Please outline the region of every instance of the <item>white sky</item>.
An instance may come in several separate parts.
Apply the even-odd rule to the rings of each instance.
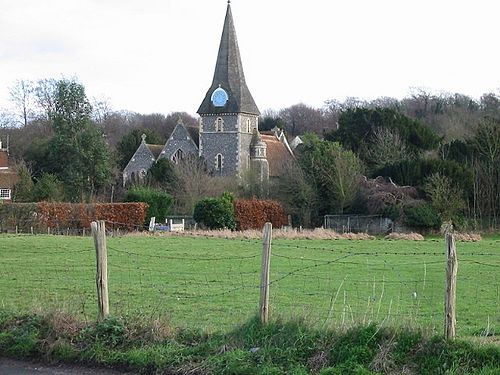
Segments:
[[[434,91],[459,92],[478,98],[484,92],[498,92],[500,85],[500,0],[233,0],[231,5],[247,83],[260,110],[270,108],[277,109],[301,102],[318,107],[327,99],[342,100],[349,95],[371,100],[380,96],[403,97],[409,93],[410,87],[425,87]],[[76,76],[85,85],[88,97],[107,97],[115,110],[126,109],[142,113],[184,111],[194,115],[211,83],[226,7],[226,0],[0,0],[0,108],[8,105],[8,88],[17,79],[59,78]]]

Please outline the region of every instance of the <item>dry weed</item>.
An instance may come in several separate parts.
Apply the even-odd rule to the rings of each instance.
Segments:
[[[305,229],[301,230],[293,229],[273,229],[273,239],[285,239],[292,240],[296,239],[319,240],[336,240],[340,239],[359,240],[374,240],[375,237],[366,233],[345,233],[341,234],[329,229],[318,228],[314,229]],[[148,232],[136,233],[130,234],[134,236],[163,236],[200,237],[222,238],[231,239],[262,239],[262,231],[258,230],[233,231],[226,229],[222,230],[192,230],[181,232],[156,232],[152,233]]]
[[[379,349],[372,361],[370,365],[370,369],[377,372],[390,373],[394,369],[395,365],[394,361],[392,357],[392,352],[395,347],[397,343],[392,339],[390,339],[379,345]]]
[[[322,369],[328,364],[329,360],[329,353],[324,351],[320,351],[308,359],[307,364],[310,369],[314,371],[314,373],[318,372]]]
[[[420,241],[424,240],[424,238],[421,234],[412,232],[413,233],[401,233],[393,232],[384,237],[386,238],[384,239],[393,240],[407,240]]]
[[[77,336],[86,325],[85,322],[78,320],[75,316],[59,311],[52,311],[45,318],[48,324],[51,329],[51,333],[50,337],[56,338],[63,337],[72,339]]]
[[[480,234],[474,233],[455,233],[454,236],[456,241],[467,242],[477,242],[481,240],[482,240],[482,236]]]
[[[127,338],[132,341],[155,342],[161,342],[167,339],[174,337],[177,332],[170,323],[170,317],[160,317],[149,321],[140,321],[132,322],[127,327]]]

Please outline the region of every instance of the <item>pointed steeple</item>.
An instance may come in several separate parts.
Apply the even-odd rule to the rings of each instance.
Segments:
[[[232,16],[230,2],[228,2],[227,9],[216,64],[212,85],[207,92],[205,97],[197,112],[201,114],[232,113],[243,113],[259,115],[260,113],[246,84]],[[220,87],[227,93],[227,101],[222,105],[219,103],[216,107],[212,100],[212,93]]]

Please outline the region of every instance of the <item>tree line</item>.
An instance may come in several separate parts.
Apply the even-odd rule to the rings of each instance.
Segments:
[[[435,227],[444,220],[450,220],[463,227],[497,227],[500,211],[500,93],[486,93],[478,100],[462,94],[437,94],[421,89],[415,89],[404,99],[380,98],[371,101],[349,98],[344,101],[328,100],[321,109],[299,104],[278,110],[266,110],[261,118],[259,128],[263,131],[277,127],[284,130],[289,139],[299,134],[304,143],[295,150],[295,161],[284,166],[282,176],[264,189],[255,186],[253,176],[245,175],[241,180],[211,177],[199,158],[187,158],[177,165],[164,161],[154,164],[144,183],[151,188],[163,190],[173,197],[173,211],[180,214],[192,214],[196,202],[202,198],[218,196],[227,191],[242,197],[270,197],[283,203],[297,225],[320,226],[323,214],[343,213],[381,214],[414,226]],[[73,78],[56,80],[16,81],[9,91],[13,109],[0,112],[1,138],[9,134],[11,156],[15,159],[21,180],[14,192],[15,201],[45,200],[74,201],[114,201],[124,199],[126,192],[121,186],[121,172],[139,145],[143,133],[147,135],[147,143],[165,144],[180,116],[196,141],[198,120],[184,112],[174,112],[167,115],[114,111],[107,100],[88,99],[83,85]]]

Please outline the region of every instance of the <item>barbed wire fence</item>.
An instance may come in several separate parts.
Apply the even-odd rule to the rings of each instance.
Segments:
[[[446,258],[441,241],[436,241],[435,252],[416,247],[402,250],[387,245],[383,250],[366,240],[361,247],[335,241],[273,240],[270,249],[268,282],[262,283],[262,260],[265,247],[261,239],[229,238],[216,241],[173,236],[166,237],[144,235],[145,241],[130,241],[116,233],[119,223],[106,222],[106,235],[114,238],[107,243],[109,307],[111,314],[147,318],[166,317],[176,326],[198,327],[210,330],[229,329],[259,313],[262,303],[261,291],[267,286],[269,303],[266,309],[271,318],[301,318],[318,327],[348,327],[358,324],[412,325],[429,328],[436,332],[443,332]],[[0,244],[0,284],[19,295],[28,307],[64,306],[90,319],[95,315],[97,294],[95,280],[89,276],[96,273],[96,255],[89,245],[88,238],[79,239],[75,250],[74,239],[57,236],[57,248],[33,248],[28,239],[22,254],[11,253]],[[459,335],[497,335],[500,324],[500,251],[495,251],[496,242],[485,251],[458,251],[459,265],[457,288],[457,329]],[[32,272],[22,281],[16,276],[15,267],[29,267]],[[22,241],[25,236],[32,237],[29,233],[7,234]],[[90,236],[90,230],[85,228],[85,236]],[[7,294],[1,304],[8,304]]]

